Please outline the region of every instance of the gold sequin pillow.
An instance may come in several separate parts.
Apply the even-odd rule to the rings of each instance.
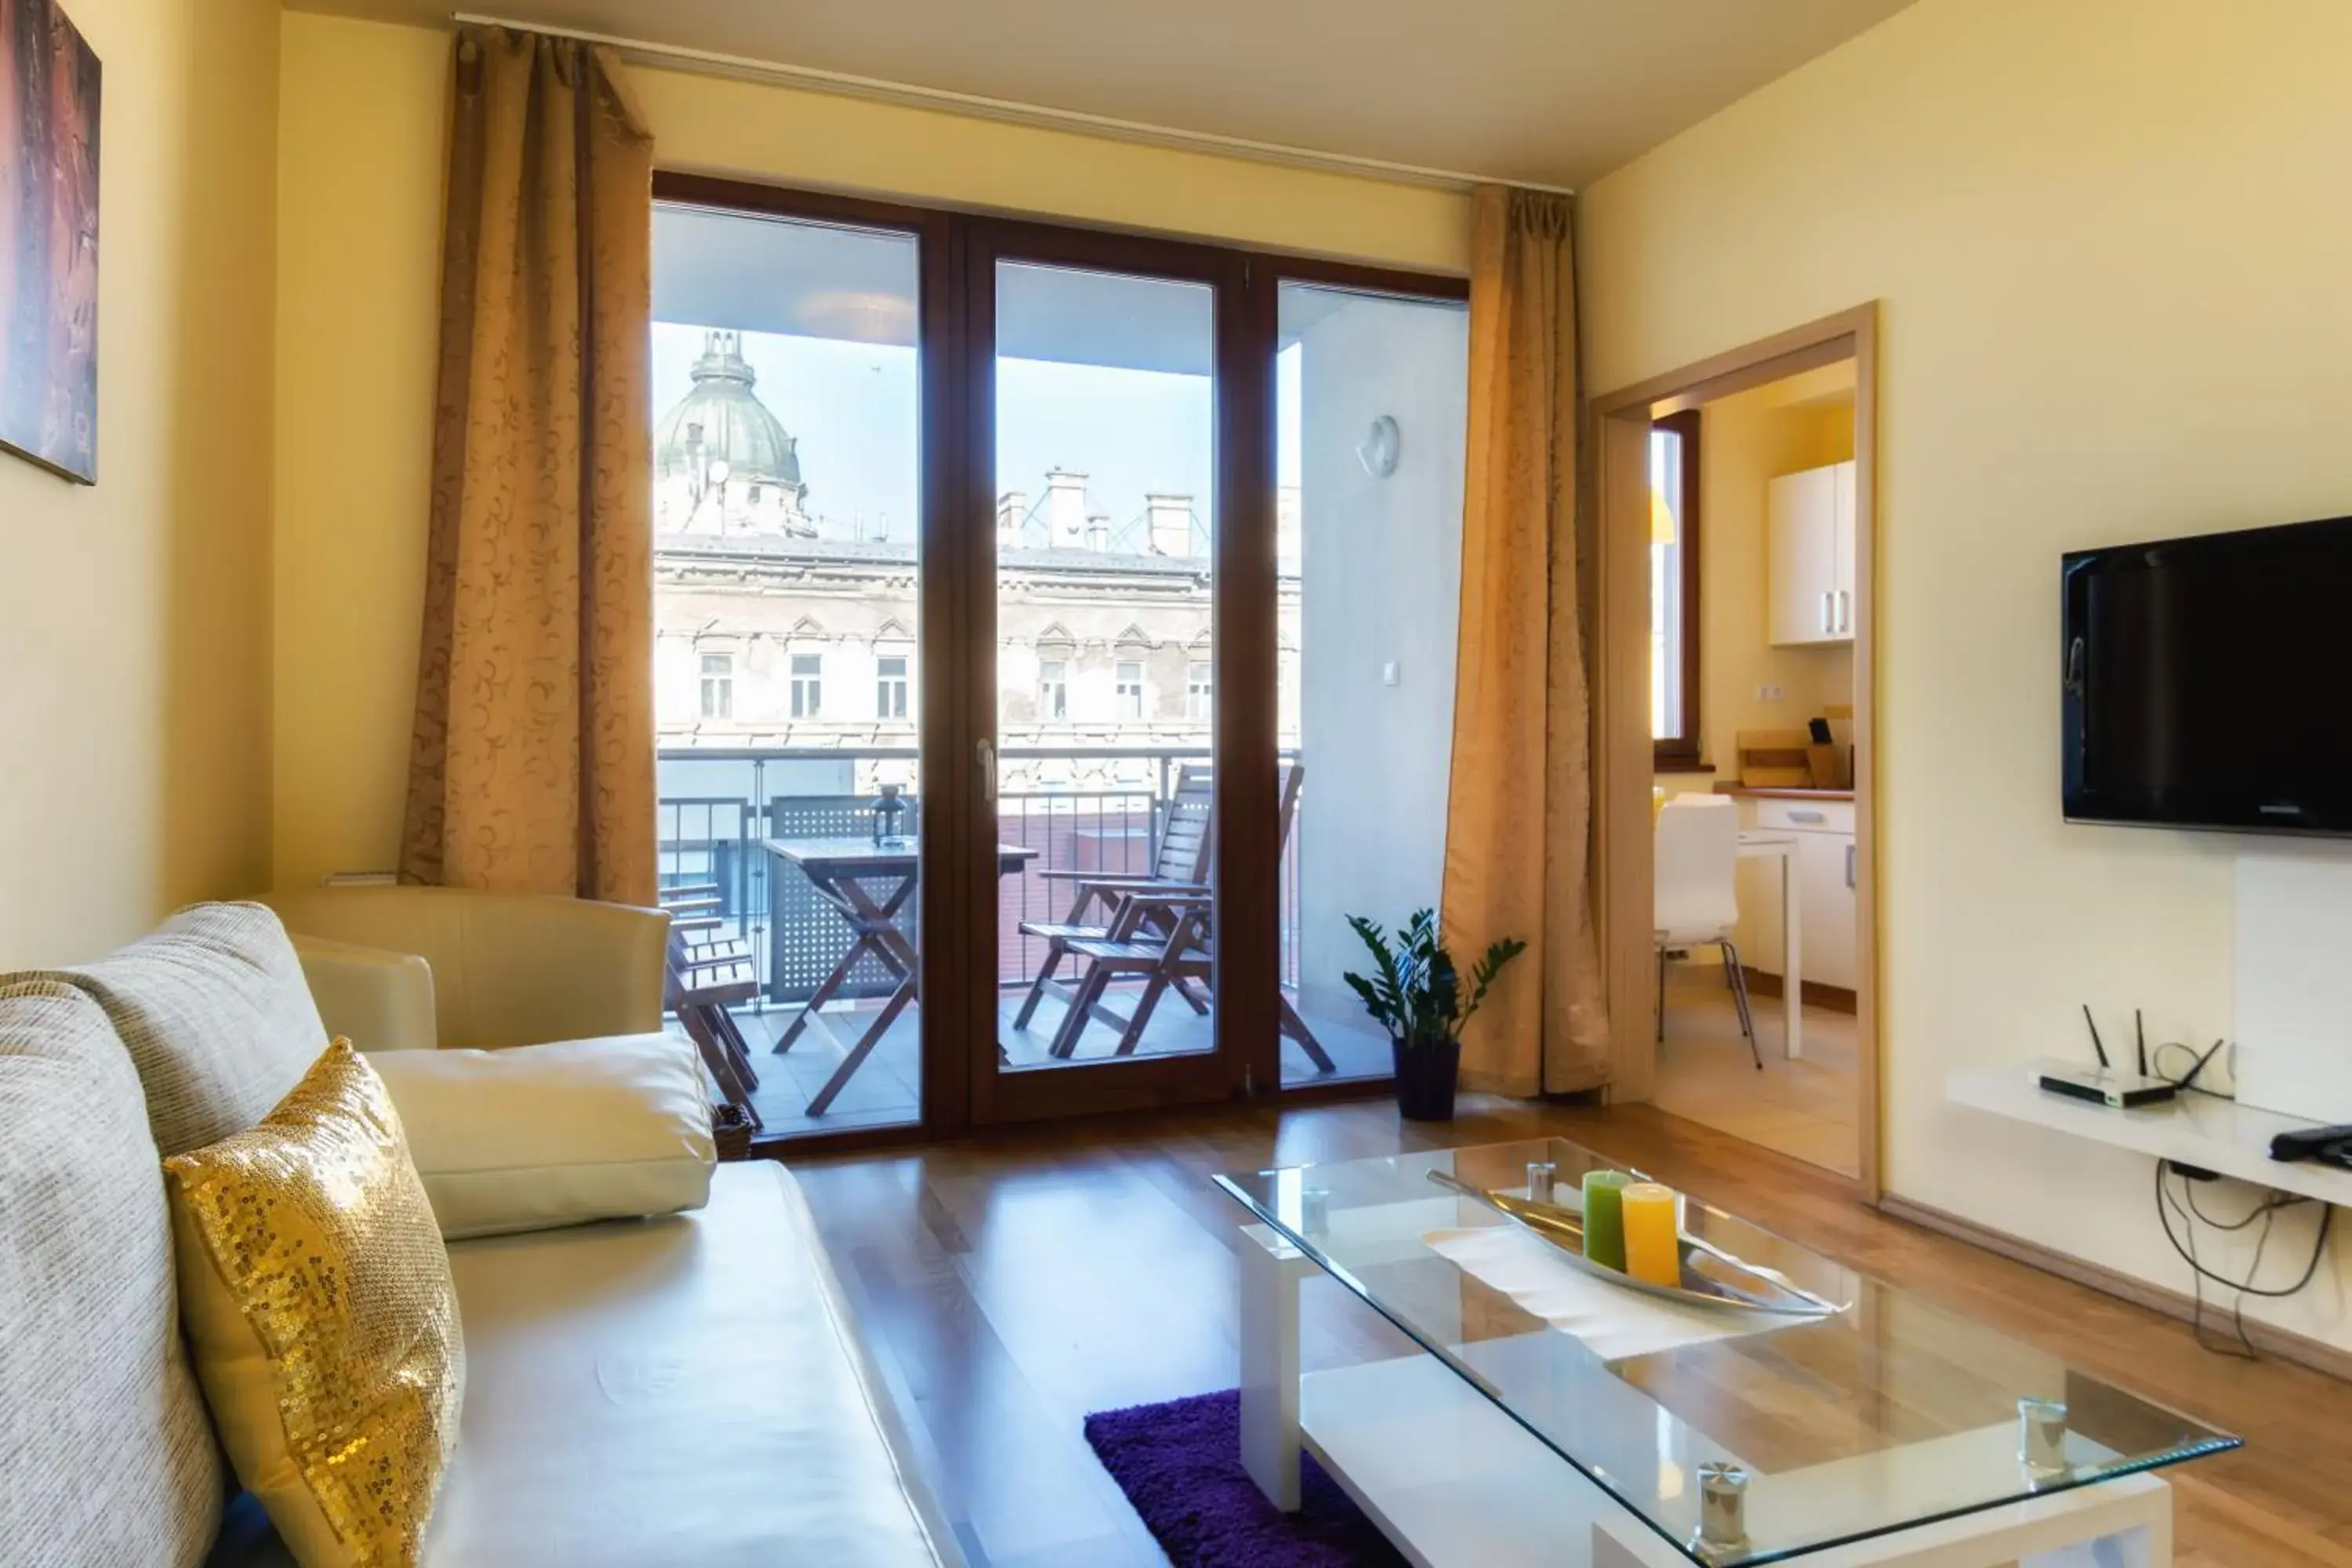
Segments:
[[[229,1459],[302,1568],[367,1568],[414,1563],[457,1433],[465,1367],[457,1304],[444,1245],[388,1091],[366,1060],[338,1038],[268,1117],[252,1130],[167,1160],[182,1316],[193,1343],[200,1382]]]

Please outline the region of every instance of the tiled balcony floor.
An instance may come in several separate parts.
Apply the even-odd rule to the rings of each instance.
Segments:
[[[795,1015],[792,1008],[772,1005],[763,1011],[740,1011],[737,1020],[750,1042],[761,1085],[753,1098],[768,1137],[899,1125],[917,1120],[919,1071],[918,1007],[907,1008],[822,1117],[810,1118],[804,1110],[841,1060],[840,1047],[806,1030],[790,1051],[778,1055],[770,1048]],[[1367,1019],[1307,1015],[1307,1026],[1335,1061],[1333,1073],[1318,1074],[1297,1042],[1283,1040],[1284,1082],[1288,1085],[1389,1075],[1388,1039]],[[1024,1031],[1012,1026],[1023,993],[1012,989],[999,1004],[999,1037],[1017,1068],[1059,1071],[1113,1055],[1117,1032],[1098,1023],[1088,1029],[1071,1060],[1056,1063],[1048,1050],[1064,1013],[1060,1002],[1048,997]],[[1173,1054],[1209,1049],[1211,1022],[1170,995],[1156,1008],[1139,1047],[1139,1055]],[[869,1000],[825,1010],[824,1023],[841,1046],[856,1040],[869,1023],[879,1002]],[[1123,1013],[1131,1000],[1114,989],[1108,1005]]]

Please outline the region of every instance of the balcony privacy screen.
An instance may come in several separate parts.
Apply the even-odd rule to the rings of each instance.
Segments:
[[[805,1003],[856,939],[834,906],[817,892],[801,868],[781,856],[765,855],[770,923],[767,995],[772,1003]],[[867,838],[874,829],[873,796],[779,795],[768,807],[768,837],[776,839]],[[859,961],[835,995],[841,998],[887,996],[897,985],[898,977],[870,954]],[[910,895],[893,923],[913,942],[917,941],[919,895]],[[919,804],[910,795],[897,831],[911,844],[919,829]],[[866,890],[879,902],[889,895],[888,879],[869,879]]]

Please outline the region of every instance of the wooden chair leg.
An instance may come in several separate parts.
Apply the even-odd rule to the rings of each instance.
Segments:
[[[1287,997],[1280,999],[1281,1029],[1299,1045],[1319,1073],[1328,1073],[1336,1070],[1336,1063],[1308,1028]]]
[[[1192,981],[1183,976],[1176,976],[1172,983],[1174,990],[1192,1009],[1196,1015],[1205,1016],[1209,1015],[1211,1009],[1204,994],[1195,991]]]
[[[1131,1056],[1138,1047],[1145,1027],[1161,994],[1169,986],[1169,976],[1162,970],[1153,970],[1150,974],[1116,1047],[1114,1054],[1119,1057]]]
[[[738,1075],[727,1052],[713,1035],[699,1007],[690,1005],[678,1011],[679,1022],[695,1043],[721,1093],[730,1103],[749,1109],[751,1103],[750,1090]]]
[[[709,1022],[714,1035],[727,1052],[737,1072],[750,1089],[756,1091],[760,1086],[759,1076],[752,1063],[749,1044],[730,1013],[723,1006],[712,1006]]]
[[[1106,988],[1109,977],[1104,966],[1097,964],[1090,969],[1076,993],[1049,1048],[1050,1054],[1056,1058],[1066,1059],[1071,1057],[1100,996]]]
[[[1060,938],[1049,939],[1048,952],[1030,986],[1023,1004],[1016,1015],[1013,1026],[1015,1029],[1025,1029],[1046,992],[1055,972],[1066,952],[1066,948]]]

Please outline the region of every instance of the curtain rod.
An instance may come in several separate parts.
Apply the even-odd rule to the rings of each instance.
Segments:
[[[457,25],[494,26],[609,47],[634,63],[667,66],[723,78],[781,85],[837,96],[1061,131],[1178,151],[1227,156],[1318,172],[1460,192],[1482,184],[1507,184],[1525,189],[1572,195],[1570,187],[1492,179],[1470,174],[1181,129],[756,58],[475,13],[456,12],[450,19]]]

